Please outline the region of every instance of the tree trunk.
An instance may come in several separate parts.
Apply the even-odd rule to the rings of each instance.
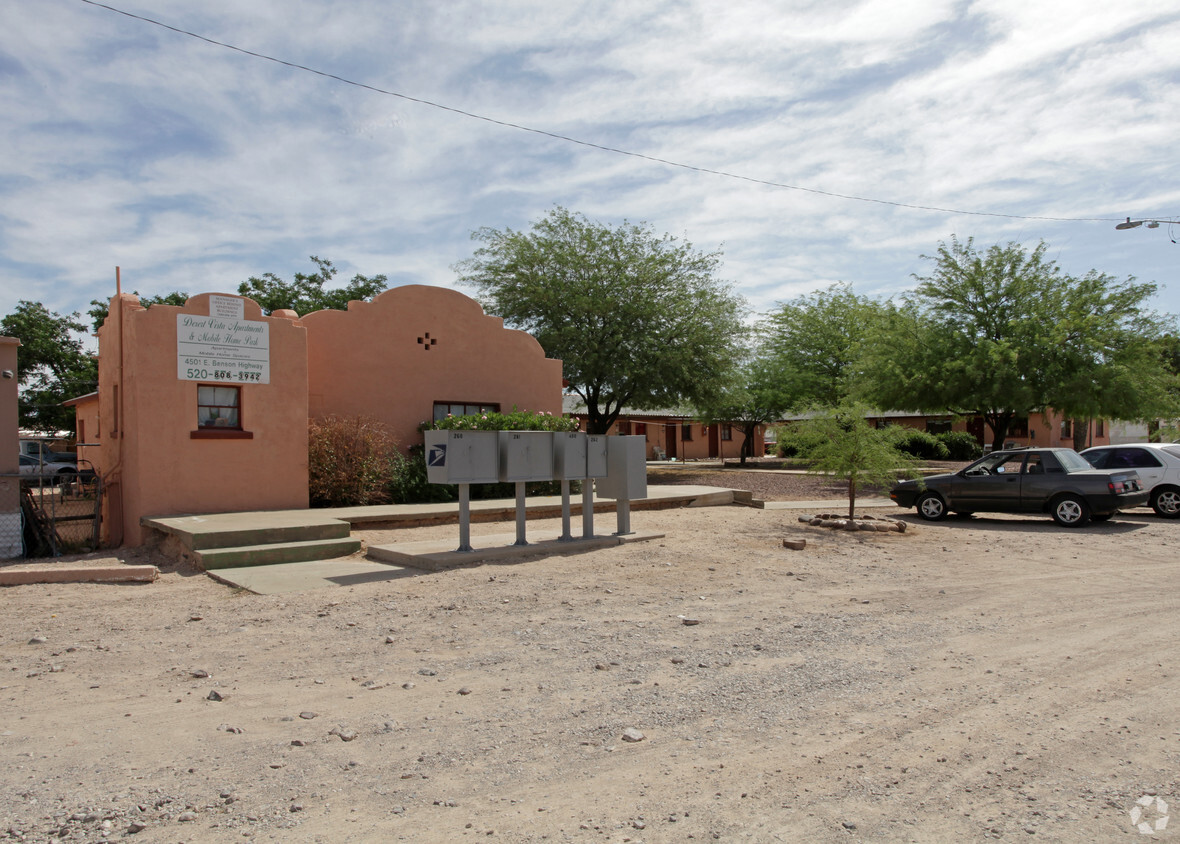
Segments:
[[[849,511],[848,518],[851,520],[855,518],[855,504],[857,488],[856,482],[851,476],[848,481],[849,503]]]
[[[1000,419],[990,420],[986,423],[993,429],[993,434],[992,451],[1002,450],[1010,427],[1010,420],[1006,418]]]
[[[1088,420],[1077,418],[1071,419],[1073,447],[1075,451],[1083,451],[1087,446],[1086,441],[1089,428]]]
[[[747,457],[753,457],[754,445],[754,437],[756,433],[757,424],[751,425],[743,425],[744,438],[740,454],[740,462],[742,466],[746,465]]]
[[[587,423],[587,433],[591,435],[605,435],[609,429],[610,423],[605,421],[603,417],[595,414],[588,414]]]

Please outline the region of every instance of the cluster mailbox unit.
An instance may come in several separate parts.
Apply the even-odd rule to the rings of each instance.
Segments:
[[[572,432],[430,430],[425,432],[428,482],[460,485],[460,551],[470,551],[470,483],[512,482],[516,484],[516,544],[525,546],[525,482],[557,480],[561,482],[563,530],[561,540],[570,542],[570,480],[583,480],[583,539],[593,538],[593,493],[591,481],[598,478],[600,496],[618,499],[619,535],[629,533],[629,500],[646,497],[645,437],[636,436],[606,436]]]

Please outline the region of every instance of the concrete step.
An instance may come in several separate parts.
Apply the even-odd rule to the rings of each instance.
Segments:
[[[351,526],[345,521],[313,511],[289,511],[221,514],[197,516],[146,518],[142,521],[145,526],[173,536],[186,548],[192,551],[216,548],[226,548],[277,543],[321,540],[348,537]]]
[[[361,546],[360,540],[343,537],[303,541],[279,542],[231,547],[202,549],[194,552],[200,566],[207,570],[299,562],[336,558],[350,555],[360,550]]]
[[[335,520],[302,525],[257,527],[199,533],[192,536],[194,552],[206,549],[229,548],[256,545],[316,541],[346,538],[350,535],[350,525],[346,522]]]

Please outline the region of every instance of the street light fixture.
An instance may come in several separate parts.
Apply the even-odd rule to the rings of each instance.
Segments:
[[[1129,216],[1124,221],[1115,225],[1116,230],[1126,230],[1136,228],[1144,225],[1148,228],[1153,229],[1159,228],[1161,224],[1168,224],[1170,231],[1172,226],[1178,222],[1176,219],[1148,219],[1132,220]],[[1172,240],[1173,244],[1177,242],[1173,235]]]
[[[1143,219],[1139,220],[1133,220],[1128,216],[1125,221],[1119,223],[1114,227],[1118,230],[1125,230],[1135,228],[1145,224],[1149,228],[1158,228],[1162,223],[1173,224],[1176,220]]]

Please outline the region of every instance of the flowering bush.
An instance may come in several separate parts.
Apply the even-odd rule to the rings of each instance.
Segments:
[[[449,415],[441,420],[423,422],[419,426],[419,430],[473,430],[496,431],[500,430],[570,432],[578,430],[578,423],[576,419],[544,412],[532,412],[525,410],[518,410],[514,407],[511,413],[492,412],[460,416]]]
[[[329,417],[309,422],[309,496],[312,507],[358,506],[389,503],[388,485],[403,460],[394,437],[382,423],[367,417]]]

